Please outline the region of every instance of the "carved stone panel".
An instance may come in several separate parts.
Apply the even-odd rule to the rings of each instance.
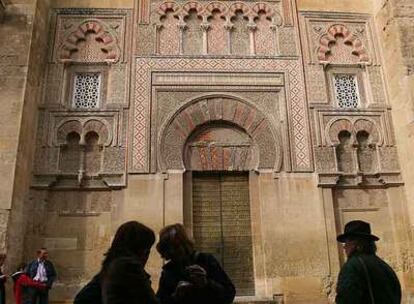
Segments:
[[[152,2],[150,18],[156,29],[154,37],[149,34],[152,30],[150,25],[140,25],[139,30],[144,41],[137,45],[137,54],[149,54],[147,46],[151,44],[155,46],[152,54],[169,55],[225,55],[248,56],[257,55],[275,56],[280,55],[293,56],[297,55],[296,47],[297,35],[291,23],[290,17],[287,17],[289,10],[284,10],[287,3],[275,1],[258,2],[216,1],[167,1],[165,2]],[[155,39],[155,43],[150,43],[150,39]]]
[[[392,131],[389,127],[389,116],[380,110],[367,112],[353,113],[350,111],[342,113],[325,110],[319,110],[318,114],[315,143],[322,146],[315,147],[317,167],[324,170],[327,165],[322,163],[333,156],[328,148],[334,148],[337,162],[337,169],[333,171],[319,171],[320,181],[321,185],[335,185],[339,183],[341,185],[368,185],[401,184],[401,177],[399,172],[398,157],[394,154],[396,150],[393,140]],[[320,155],[325,152],[327,155]]]
[[[247,69],[257,74],[275,72],[285,74],[289,80],[287,92],[287,109],[285,108],[287,115],[287,122],[292,132],[286,143],[290,148],[292,155],[292,165],[294,171],[307,171],[312,170],[312,164],[310,156],[306,103],[303,93],[304,84],[299,62],[294,60],[248,59],[223,59],[207,58],[203,59],[177,58],[137,58],[135,68],[135,85],[133,125],[131,160],[130,166],[133,172],[147,172],[150,168],[150,122],[148,118],[153,100],[151,96],[151,81],[157,81],[151,77],[162,71],[166,75],[178,69],[186,71],[188,75],[193,75],[175,79],[163,77],[165,85],[194,85],[191,79],[198,81],[197,71],[201,70],[205,73],[211,72],[230,73],[234,75],[243,74]],[[270,87],[274,79],[263,77],[252,82],[251,78],[237,77],[243,84],[237,84],[239,88],[245,86]],[[209,79],[211,87],[215,85],[225,89],[227,78],[215,76]],[[228,82],[231,87],[235,87],[236,83]],[[205,86],[205,90],[212,90]]]
[[[129,33],[132,11],[126,10],[85,9],[84,9],[59,9],[54,11],[53,19],[56,21],[55,26],[54,46],[51,51],[52,62],[61,61],[90,62],[110,62],[125,61],[127,58],[126,54],[129,50],[129,46],[125,43],[129,37]]]
[[[358,92],[362,99],[368,99],[364,106],[369,108],[372,104],[385,106],[386,100],[385,84],[382,78],[382,74],[378,52],[378,43],[375,37],[373,23],[369,15],[348,13],[301,12],[300,24],[302,36],[303,54],[305,61],[306,78],[308,82],[307,91],[310,103],[317,104],[328,104],[331,99],[331,106],[335,107],[334,89],[330,81],[332,73],[328,70],[332,70],[334,74],[352,74],[358,77]]]
[[[37,187],[61,187],[66,188],[93,187],[97,188],[118,187],[125,185],[125,164],[126,160],[125,147],[126,127],[124,123],[125,119],[125,113],[113,112],[77,113],[62,111],[42,112],[42,122],[39,126],[39,139],[36,154],[36,162],[33,185]]]
[[[183,169],[183,156],[184,146],[188,141],[186,153],[190,153],[188,165],[211,170],[215,168],[224,167],[223,156],[227,160],[228,166],[238,166],[233,170],[250,169],[277,169],[280,165],[282,157],[281,147],[272,125],[264,114],[254,107],[242,101],[224,96],[219,98],[206,97],[189,104],[174,114],[174,118],[170,120],[160,129],[159,140],[159,165],[161,170],[170,169]],[[213,142],[206,144],[199,136],[192,134],[198,131],[201,132],[201,137],[208,141],[209,137],[214,138],[220,134],[222,135]],[[227,142],[228,132],[235,133],[234,143]],[[233,130],[226,128],[217,128],[214,124],[233,126]],[[257,152],[253,151],[253,141],[257,148]],[[241,134],[244,140],[236,140]],[[225,154],[235,158],[228,160]],[[200,163],[196,164],[196,157]],[[253,164],[255,158],[257,163]]]
[[[185,150],[185,169],[193,171],[249,171],[257,167],[257,160],[253,160],[259,156],[255,153],[252,139],[245,133],[241,130],[232,126],[216,124],[212,123],[211,126],[206,126],[197,133],[193,135],[191,139],[187,142]]]

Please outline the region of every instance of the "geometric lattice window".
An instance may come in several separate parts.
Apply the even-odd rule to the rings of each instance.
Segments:
[[[78,109],[93,109],[99,107],[100,97],[101,77],[101,73],[76,73],[74,79],[72,106]]]
[[[339,108],[358,108],[360,101],[359,95],[356,75],[352,74],[334,74],[334,81],[335,95]]]

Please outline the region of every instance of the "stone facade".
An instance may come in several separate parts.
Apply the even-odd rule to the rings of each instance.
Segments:
[[[271,0],[262,2],[246,1],[165,1],[161,0],[77,1],[60,0],[40,1],[0,0],[0,37],[6,41],[0,47],[0,97],[4,104],[0,143],[2,181],[0,205],[0,246],[9,256],[6,267],[11,270],[21,260],[31,259],[36,247],[47,246],[60,274],[50,295],[55,303],[70,303],[75,293],[99,269],[102,256],[119,224],[132,219],[141,221],[157,231],[167,224],[182,222],[199,243],[226,248],[227,240],[246,240],[246,249],[235,252],[234,261],[247,259],[249,267],[230,271],[242,271],[251,280],[246,292],[240,291],[238,299],[264,303],[332,303],[335,295],[335,281],[344,257],[335,239],[345,223],[353,219],[367,219],[380,237],[379,252],[397,271],[404,288],[404,303],[412,302],[414,255],[412,248],[413,198],[410,131],[412,108],[412,76],[413,62],[411,29],[414,15],[410,1],[398,0],[381,1]],[[162,261],[154,251],[147,266],[156,288]],[[237,217],[248,224],[226,232],[225,227]],[[223,228],[220,244],[213,238],[218,220]],[[233,259],[219,250],[215,253],[224,259]]]

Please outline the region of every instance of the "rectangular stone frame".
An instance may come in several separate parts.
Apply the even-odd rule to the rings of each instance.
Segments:
[[[287,104],[289,136],[291,150],[292,172],[311,172],[313,168],[308,120],[307,104],[304,89],[305,85],[300,59],[232,58],[227,59],[219,58],[183,58],[135,57],[135,86],[133,91],[132,102],[131,120],[133,128],[131,137],[129,173],[145,173],[150,172],[151,154],[151,129],[150,117],[152,98],[152,72],[180,71],[193,72],[199,71],[206,72],[258,73],[275,72],[284,73],[286,81],[285,85]]]
[[[235,97],[239,92],[246,93],[269,92],[280,93],[281,97],[278,101],[281,115],[277,118],[281,121],[279,134],[281,138],[283,157],[283,162],[282,166],[284,170],[291,171],[291,165],[289,136],[287,120],[287,107],[284,89],[286,81],[283,73],[234,73],[212,72],[208,73],[198,72],[157,72],[152,72],[152,82],[151,123],[151,141],[150,170],[154,174],[158,169],[157,161],[158,139],[159,126],[163,123],[157,115],[158,105],[157,94],[160,92],[171,92],[172,95],[176,91],[192,93],[197,99],[197,95],[208,94],[218,94],[231,91]],[[240,99],[247,99],[243,94]],[[278,126],[278,121],[274,124]],[[183,102],[188,100],[181,100]]]

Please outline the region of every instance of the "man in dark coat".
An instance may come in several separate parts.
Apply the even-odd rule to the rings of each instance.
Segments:
[[[48,293],[52,286],[57,276],[55,268],[52,262],[48,260],[48,252],[46,248],[42,248],[37,251],[37,259],[33,260],[27,267],[26,273],[36,282],[45,284],[48,288],[44,290],[33,288],[32,287],[31,292],[33,300],[33,304],[48,304]]]
[[[380,239],[376,236],[371,234],[370,224],[359,220],[346,223],[344,234],[338,235],[337,240],[344,244],[344,249],[347,256],[347,261],[343,266],[338,277],[336,303],[341,304],[401,304],[401,289],[399,281],[395,273],[389,265],[376,255],[376,247],[375,242]]]

